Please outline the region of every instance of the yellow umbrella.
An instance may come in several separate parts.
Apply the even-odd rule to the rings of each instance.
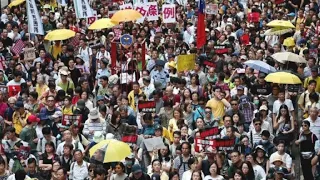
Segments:
[[[293,32],[294,31],[290,28],[280,28],[276,27],[278,28],[273,28],[266,30],[266,33],[265,31],[264,35],[271,36],[279,36],[285,34],[289,32]]]
[[[142,14],[135,10],[131,9],[124,9],[126,10],[121,10],[116,12],[112,17],[111,20],[114,22],[123,22],[134,21],[143,17]]]
[[[121,141],[111,139],[108,140],[104,140],[93,146],[89,151],[90,157],[97,161],[105,163],[111,162],[115,162],[122,161],[126,157],[131,154],[131,150],[129,145]]]
[[[96,30],[100,29],[111,28],[117,24],[119,23],[117,22],[113,22],[111,19],[107,18],[102,18],[104,19],[100,19],[96,21],[92,24],[89,27],[90,30]]]
[[[270,22],[266,25],[269,27],[275,27],[290,28],[295,28],[295,27],[290,21],[280,20],[274,20]]]
[[[67,29],[58,29],[56,30],[51,31],[45,36],[45,40],[55,41],[56,40],[65,40],[75,36],[75,32],[71,30]]]
[[[27,0],[15,0],[13,1],[8,5],[10,8],[14,6],[17,6],[21,4]]]
[[[281,84],[300,84],[302,83],[298,76],[295,75],[290,73],[284,72],[274,72],[276,73],[271,73],[265,77],[265,79],[267,82],[271,82]]]

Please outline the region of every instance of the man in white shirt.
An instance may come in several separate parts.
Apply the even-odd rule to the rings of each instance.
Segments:
[[[290,155],[285,152],[285,142],[281,140],[278,143],[277,147],[276,145],[277,151],[272,154],[271,154],[270,158],[270,162],[274,162],[273,161],[276,157],[281,156],[284,163],[284,165],[290,173],[291,171],[292,163],[292,159]],[[272,163],[270,163],[270,167],[274,167],[274,164]]]
[[[65,130],[63,134],[64,138],[65,141],[59,144],[57,148],[57,152],[56,150],[57,155],[62,156],[63,154],[63,147],[65,143],[73,144],[74,149],[78,149],[82,151],[83,153],[84,151],[84,150],[83,146],[80,141],[77,141],[73,140],[71,133],[69,130]]]
[[[282,89],[280,89],[280,91],[278,95],[278,100],[276,100],[273,104],[273,121],[275,121],[275,120],[278,115],[280,111],[279,110],[281,105],[284,104],[287,106],[291,116],[292,116],[293,121],[297,120],[296,119],[295,117],[294,108],[292,102],[290,99],[286,99],[285,96],[285,91]]]
[[[79,55],[81,55],[82,56],[85,63],[85,66],[89,68],[91,68],[92,60],[92,54],[93,56],[92,50],[91,48],[87,46],[87,40],[85,39],[81,39],[80,42]]]
[[[310,108],[309,112],[309,116],[306,120],[310,122],[310,131],[317,136],[318,139],[320,139],[320,117],[318,117],[318,108],[314,107]]]
[[[232,88],[230,92],[231,96],[232,97],[236,95],[237,95],[237,91],[241,91],[241,90],[245,92],[242,94],[247,95],[248,89],[247,87],[241,85],[240,82],[240,77],[238,76],[234,78],[234,83],[235,87],[233,89]]]
[[[26,81],[22,78],[23,75],[21,71],[14,71],[13,76],[14,74],[14,79],[13,79],[7,83],[7,86],[14,86],[19,85],[19,86]]]
[[[110,64],[111,58],[111,57],[110,53],[106,51],[105,46],[101,46],[100,49],[100,51],[96,54],[96,58],[98,62],[97,63],[98,68],[100,68],[99,64],[101,59],[106,59],[108,60],[108,64]]]
[[[81,150],[75,150],[73,155],[75,159],[75,162],[72,163],[70,167],[70,172],[69,179],[72,180],[82,180],[86,179],[89,175],[89,163],[83,160],[83,152],[82,154]]]
[[[151,83],[151,79],[150,76],[145,76],[147,77],[143,77],[143,85],[144,83],[143,91],[146,96],[147,100],[151,99],[150,96],[155,90],[154,84]]]

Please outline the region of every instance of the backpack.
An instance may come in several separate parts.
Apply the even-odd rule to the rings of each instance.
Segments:
[[[14,160],[13,166],[12,169],[13,174],[14,173],[18,171],[19,170],[24,170],[24,169],[19,159],[15,157],[13,160]]]
[[[188,162],[184,162],[182,156],[182,155],[179,156],[180,160],[180,164],[178,168],[178,172],[180,169],[182,165],[184,169],[184,173],[186,170],[186,165],[188,168]],[[193,157],[192,153],[189,158],[189,159],[192,158],[193,158]]]

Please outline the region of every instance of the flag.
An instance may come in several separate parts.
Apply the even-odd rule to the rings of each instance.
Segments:
[[[26,3],[27,11],[28,23],[28,27],[29,33],[37,34],[42,35],[44,35],[44,31],[43,24],[41,19],[36,5],[35,0],[27,0]]]
[[[17,40],[11,49],[11,50],[14,54],[14,55],[18,56],[16,55],[20,55],[20,53],[23,49],[25,45],[23,41],[20,39],[18,40]]]
[[[205,0],[199,0],[198,18],[197,29],[197,48],[200,49],[204,44],[205,46],[206,41],[205,24]]]

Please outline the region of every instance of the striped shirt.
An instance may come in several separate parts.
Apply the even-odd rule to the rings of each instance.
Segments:
[[[93,132],[99,131],[104,135],[105,135],[106,129],[106,123],[104,119],[100,118],[98,118],[100,119],[96,121],[92,121],[91,119],[86,120],[85,124],[84,125],[83,134],[88,137],[88,140],[91,141],[93,140],[93,134],[88,133],[91,131],[95,131]]]

